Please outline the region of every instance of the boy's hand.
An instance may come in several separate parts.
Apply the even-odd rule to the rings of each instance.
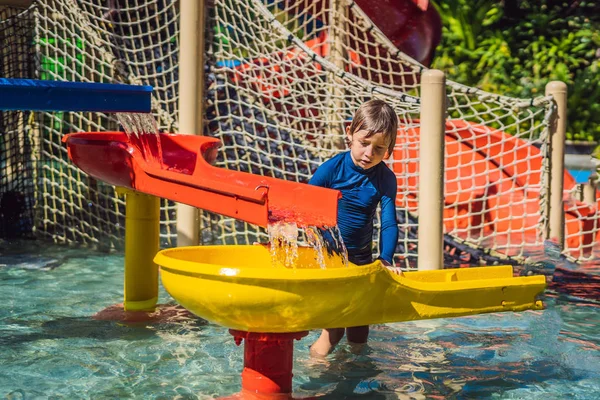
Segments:
[[[385,266],[387,269],[396,274],[399,276],[404,276],[404,275],[400,267],[396,267],[391,264],[387,261],[382,259],[379,259],[383,266]]]
[[[403,272],[400,267],[388,266],[390,267],[385,267],[387,268],[392,272],[399,276],[403,277],[404,276]]]

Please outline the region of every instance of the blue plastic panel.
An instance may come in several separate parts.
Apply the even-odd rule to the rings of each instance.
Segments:
[[[589,178],[593,171],[589,170],[568,170],[568,172],[572,175],[576,182],[577,183],[588,183]]]
[[[89,83],[0,78],[0,110],[62,111],[86,111],[114,113],[119,112],[128,112],[149,113],[151,109],[151,95],[153,90],[152,86],[141,86],[121,84]]]

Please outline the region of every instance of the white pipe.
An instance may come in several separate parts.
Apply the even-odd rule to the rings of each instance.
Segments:
[[[346,17],[348,10],[346,2],[342,0],[330,0],[329,3],[330,8],[329,17],[330,22],[328,35],[329,47],[329,53],[328,58],[331,63],[335,65],[338,69],[343,71],[345,67],[345,52],[344,45],[346,41]],[[343,121],[344,119],[344,88],[339,84],[336,85],[336,77],[333,72],[329,72],[327,76],[329,87],[329,103],[327,115],[327,134],[326,141],[331,143],[334,148],[342,149],[345,148]]]
[[[426,70],[421,76],[420,146],[418,210],[419,221],[418,248],[418,270],[443,269],[443,215],[444,197],[443,188],[444,182],[445,101],[446,97],[445,76],[443,72],[438,70]]]
[[[564,82],[558,81],[552,81],[547,84],[545,90],[546,95],[552,95],[557,108],[553,118],[550,124],[550,155],[551,159],[550,178],[548,181],[550,184],[549,190],[550,194],[549,209],[549,223],[548,230],[546,234],[546,239],[556,240],[561,249],[564,248],[564,208],[563,199],[564,177],[564,163],[566,130],[567,108],[567,86]]]
[[[204,95],[203,91],[204,63],[204,19],[205,13],[204,0],[180,0],[180,41],[179,64],[179,133],[201,135],[203,124],[203,111]],[[177,204],[177,246],[199,245],[199,212],[197,208],[182,204]]]

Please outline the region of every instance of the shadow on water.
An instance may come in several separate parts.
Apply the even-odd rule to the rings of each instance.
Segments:
[[[600,371],[600,357],[593,355],[581,348],[581,343],[575,344],[570,342],[568,337],[564,336],[562,330],[565,324],[553,307],[533,318],[528,329],[520,332],[503,329],[495,333],[493,327],[477,326],[472,332],[468,328],[461,331],[445,332],[434,339],[444,349],[447,371],[439,376],[421,376],[424,381],[443,381],[449,379],[464,381],[459,393],[445,398],[469,399],[488,398],[501,393],[528,388],[544,387],[547,382],[560,381],[568,385],[597,376]],[[426,388],[426,394],[436,393],[436,388]]]
[[[188,320],[183,326],[181,322],[164,322],[159,324],[151,322],[127,322],[127,323],[94,319],[90,317],[62,317],[39,323],[31,322],[25,326],[29,332],[20,332],[6,333],[0,337],[0,346],[17,346],[37,341],[46,340],[89,339],[100,341],[122,340],[131,341],[140,341],[155,338],[160,331],[175,328],[180,332],[184,330],[199,330],[208,323],[201,319]],[[4,320],[5,325],[11,325],[11,320]],[[15,324],[23,325],[23,320],[17,320]]]
[[[72,259],[82,257],[82,250],[75,246],[49,247],[47,242],[34,240],[26,240],[22,239],[9,241],[0,240],[0,268],[32,270],[41,270],[45,271],[52,270],[65,264]]]

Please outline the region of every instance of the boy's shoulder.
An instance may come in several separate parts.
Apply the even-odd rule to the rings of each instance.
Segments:
[[[340,168],[340,166],[343,162],[345,153],[340,153],[322,163],[316,170],[311,178],[310,177],[309,183],[314,185],[328,187],[335,181],[340,174],[343,168]]]
[[[395,174],[386,163],[382,162],[379,169],[378,173],[380,177],[380,181],[384,187],[392,188],[395,190],[397,187],[397,178]]]
[[[338,163],[342,161],[347,154],[349,154],[349,151],[344,151],[342,152],[337,154],[325,162],[328,163]]]
[[[319,168],[323,167],[330,168],[338,165],[343,162],[343,160],[345,156],[348,152],[347,151],[345,152],[339,153],[334,156],[323,162]]]
[[[379,172],[379,174],[385,178],[386,180],[391,179],[395,180],[396,179],[396,175],[395,174],[391,169],[385,162],[382,162],[378,165],[380,165]]]

